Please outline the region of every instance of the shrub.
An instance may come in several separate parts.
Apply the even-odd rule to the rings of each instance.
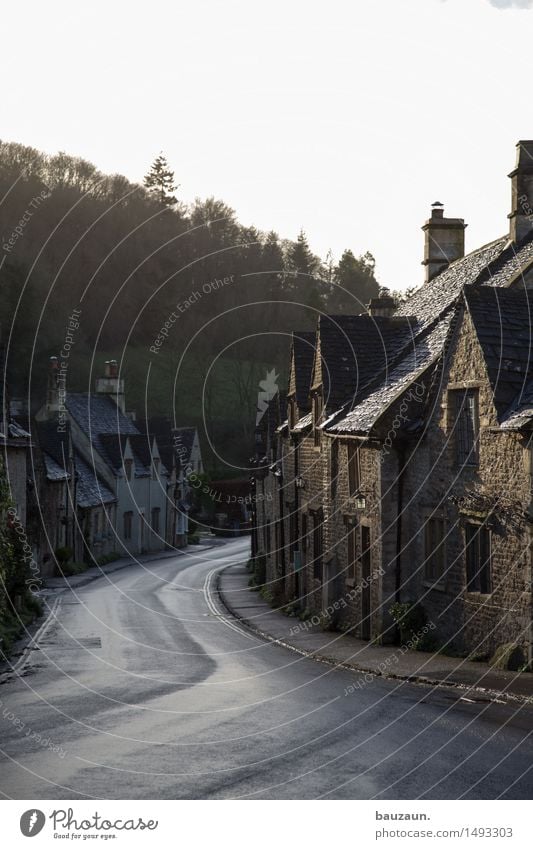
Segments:
[[[54,554],[57,561],[59,565],[63,568],[71,559],[73,554],[72,550],[68,547],[60,547],[55,550]]]
[[[419,603],[405,602],[396,602],[389,608],[389,612],[393,619],[399,631],[400,641],[402,645],[413,641],[417,647],[420,640],[420,632],[427,623],[427,616],[425,610]]]

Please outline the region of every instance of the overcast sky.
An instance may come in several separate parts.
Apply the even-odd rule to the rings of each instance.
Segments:
[[[344,248],[376,255],[379,281],[396,289],[422,282],[422,225],[434,200],[442,200],[449,215],[467,219],[467,251],[507,232],[511,185],[506,175],[514,165],[516,140],[533,137],[531,98],[533,10],[527,0],[271,0],[261,3],[248,0],[169,0],[75,3],[70,0],[27,0],[4,9],[4,35],[0,60],[3,81],[0,137],[54,152],[60,149],[92,160],[101,170],[140,180],[156,154],[163,149],[176,173],[183,201],[215,194],[235,208],[241,221],[294,238],[303,226],[315,251],[323,256],[330,247],[337,259]]]

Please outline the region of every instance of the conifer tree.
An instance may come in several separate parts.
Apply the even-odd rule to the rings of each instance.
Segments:
[[[156,158],[144,179],[144,185],[164,206],[172,206],[176,204],[177,200],[173,193],[177,190],[178,186],[174,183],[175,176],[173,171],[169,167],[166,157],[161,153]]]

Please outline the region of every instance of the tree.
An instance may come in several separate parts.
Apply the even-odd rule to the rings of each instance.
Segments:
[[[144,185],[164,206],[172,206],[177,203],[177,199],[172,193],[177,190],[178,186],[174,182],[175,177],[174,172],[170,170],[165,156],[161,152],[153,163],[148,173],[144,179]]]
[[[358,258],[355,257],[351,250],[347,249],[343,253],[334,273],[335,282],[328,303],[328,309],[351,314],[357,314],[365,311],[366,306],[371,298],[379,296],[380,288],[375,276],[375,258],[368,252]]]
[[[301,229],[296,242],[290,243],[287,252],[287,264],[288,270],[293,272],[295,282],[292,288],[296,299],[316,310],[320,311],[323,307],[323,300],[321,290],[321,282],[320,278],[321,268],[320,260],[310,250],[305,232]],[[300,279],[300,286],[297,285]]]

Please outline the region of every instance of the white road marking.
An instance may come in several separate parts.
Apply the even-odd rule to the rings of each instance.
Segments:
[[[206,603],[211,613],[224,625],[243,636],[257,642],[257,638],[253,636],[246,631],[229,620],[217,607],[213,597],[211,585],[212,579],[215,574],[220,571],[221,567],[214,568],[206,576],[203,587],[203,591]]]

